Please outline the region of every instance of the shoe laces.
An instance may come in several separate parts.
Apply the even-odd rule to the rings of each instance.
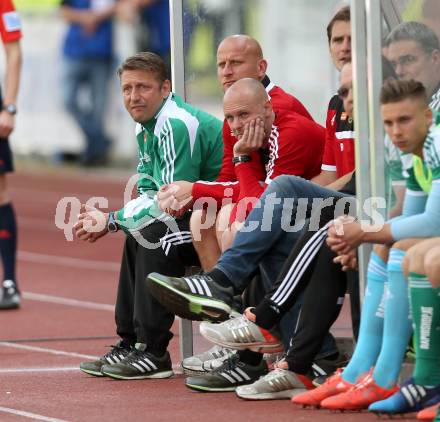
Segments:
[[[212,373],[230,372],[238,366],[239,366],[240,362],[240,358],[237,353],[232,355],[228,356],[219,367],[212,370]]]
[[[249,320],[243,315],[232,318],[231,318],[232,319],[227,320],[225,325],[227,325],[230,329],[234,330],[246,327],[253,323]]]
[[[114,355],[118,353],[118,352],[122,354],[128,354],[129,350],[122,346],[119,343],[115,345],[109,345],[105,346],[111,348],[112,349],[103,356],[104,358],[113,356]]]
[[[287,369],[279,368],[275,368],[267,374],[259,378],[264,378],[269,381],[270,380],[282,377],[284,377],[286,374]]]
[[[132,347],[129,354],[124,358],[125,363],[130,364],[136,362],[141,359],[144,355],[149,355],[147,352],[139,350],[134,347]]]

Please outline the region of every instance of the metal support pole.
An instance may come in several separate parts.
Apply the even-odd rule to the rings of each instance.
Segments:
[[[184,38],[183,17],[183,0],[169,0],[170,10],[170,30],[171,52],[172,89],[176,93],[184,99],[186,99],[185,88],[185,80],[184,47],[183,42]]]
[[[186,99],[185,86],[185,80],[184,47],[183,42],[184,38],[183,17],[183,4],[182,0],[169,0],[170,10],[170,26],[171,48],[171,60],[172,82],[173,91],[184,99]],[[193,355],[193,330],[192,321],[179,319],[179,335],[180,353],[182,359]]]
[[[371,183],[371,192],[372,196],[386,198],[385,185],[385,159],[384,134],[380,110],[380,91],[382,84],[382,55],[381,12],[380,3],[376,0],[366,0],[367,43],[368,57],[368,65],[367,69],[368,79],[369,124],[370,154],[371,171],[370,175]],[[386,216],[386,209],[377,209],[384,219]]]
[[[367,62],[366,24],[365,13],[365,0],[353,0],[351,6],[352,59],[353,65],[354,114],[355,130],[355,136],[356,188],[358,203],[358,215],[360,219],[367,220],[368,215],[371,215],[370,210],[364,208],[367,199],[371,197],[370,172],[369,128],[368,109]],[[360,293],[362,301],[366,283],[366,273],[369,257],[371,250],[371,245],[364,244],[359,249],[358,253]]]

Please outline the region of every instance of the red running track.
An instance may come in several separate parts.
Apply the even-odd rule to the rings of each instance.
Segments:
[[[78,369],[79,362],[105,353],[105,346],[115,343],[113,310],[120,257],[123,243],[123,234],[108,236],[94,245],[66,240],[63,232],[55,226],[55,212],[58,201],[65,196],[72,196],[84,201],[95,195],[107,197],[111,208],[119,207],[123,201],[122,193],[129,175],[92,172],[77,172],[59,169],[36,172],[22,172],[11,176],[10,181],[12,195],[18,215],[19,231],[18,277],[24,298],[22,308],[16,311],[4,311],[0,313],[0,421],[36,420],[51,421],[167,421],[176,420],[189,421],[226,420],[230,422],[247,420],[267,421],[272,418],[277,421],[374,421],[375,417],[366,413],[335,413],[297,408],[288,401],[252,402],[237,399],[234,393],[207,394],[194,392],[185,388],[182,374],[167,380],[118,381],[88,376]],[[179,363],[177,330],[173,329],[176,335],[171,344],[170,350],[175,366]],[[339,332],[346,335],[348,328],[346,311],[336,325]],[[201,351],[207,345],[196,336],[196,351]]]

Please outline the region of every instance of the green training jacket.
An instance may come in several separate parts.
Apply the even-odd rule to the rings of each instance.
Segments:
[[[222,122],[213,116],[194,107],[184,102],[178,95],[171,93],[164,102],[154,118],[144,124],[136,124],[136,135],[138,146],[139,162],[137,168],[138,177],[137,186],[138,197],[128,202],[123,208],[115,212],[115,219],[119,226],[127,233],[134,234],[156,220],[166,221],[170,216],[161,212],[158,206],[156,198],[157,191],[162,185],[181,180],[192,182],[200,180],[213,181],[218,175],[221,166],[223,154],[222,127]]]

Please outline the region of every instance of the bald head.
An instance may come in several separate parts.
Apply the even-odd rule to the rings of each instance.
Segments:
[[[261,83],[255,79],[249,78],[243,78],[234,83],[227,91],[224,96],[224,102],[230,101],[231,98],[238,100],[247,101],[263,104],[267,102],[269,98],[267,93],[265,89]]]
[[[236,82],[226,91],[223,102],[224,115],[234,134],[238,139],[242,135],[245,125],[253,120],[258,119],[264,122],[265,134],[270,134],[272,124],[274,119],[274,115],[270,101],[265,89],[261,83],[255,79],[249,78],[245,78]]]
[[[235,82],[243,78],[253,78],[261,81],[265,75],[267,67],[267,63],[263,56],[262,50],[260,44],[253,38],[247,35],[232,35],[224,39],[220,44],[217,51],[217,64],[219,81],[225,91]]]
[[[247,35],[241,34],[237,34],[226,37],[219,45],[218,51],[230,48],[232,47],[237,48],[244,52],[248,54],[254,55],[256,58],[261,59],[263,58],[263,54],[262,49],[260,45],[257,40]]]

